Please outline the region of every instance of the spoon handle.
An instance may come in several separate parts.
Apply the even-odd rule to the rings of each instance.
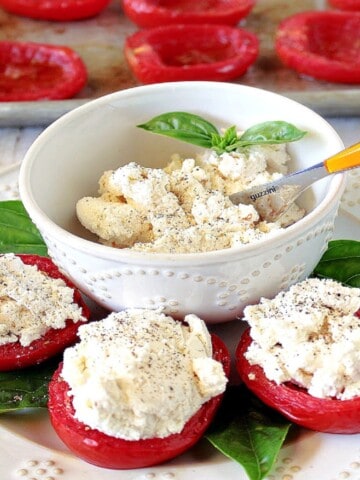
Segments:
[[[334,173],[339,172],[360,166],[360,142],[359,142],[341,151],[330,157],[324,161],[324,165],[329,173]]]

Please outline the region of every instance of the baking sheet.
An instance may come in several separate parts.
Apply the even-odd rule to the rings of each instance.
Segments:
[[[46,125],[70,110],[92,99],[109,93],[138,85],[123,56],[123,47],[125,38],[137,30],[137,26],[124,16],[121,7],[121,0],[115,0],[101,14],[92,19],[74,22],[49,22],[29,19],[9,14],[0,8],[0,39],[32,41],[70,46],[80,54],[88,68],[89,78],[87,86],[73,99],[61,101],[11,102],[0,102],[0,126],[35,126]],[[285,17],[300,11],[311,10],[320,10],[328,8],[326,0],[304,0],[300,2],[279,0],[258,0],[254,10],[241,22],[241,26],[257,34],[260,40],[260,54],[256,62],[245,75],[233,82],[263,88],[281,93],[311,107],[322,115],[333,116],[339,115],[346,116],[360,114],[360,87],[325,82],[298,76],[296,72],[284,67],[273,50],[274,35],[278,24]]]

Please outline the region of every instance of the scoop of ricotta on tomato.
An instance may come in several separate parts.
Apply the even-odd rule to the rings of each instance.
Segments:
[[[186,422],[198,411],[202,404],[225,390],[227,380],[221,363],[213,359],[211,338],[204,322],[195,315],[186,315],[185,324],[157,311],[141,309],[131,309],[117,313],[112,313],[104,320],[83,325],[79,329],[80,343],[66,350],[64,354],[62,377],[69,385],[76,418],[83,423],[108,435],[127,440],[135,440],[151,438],[163,438],[174,433],[180,433]]]
[[[360,396],[360,319],[359,315],[360,303],[360,289],[348,287],[329,279],[310,278],[292,286],[287,292],[281,292],[273,299],[262,298],[258,305],[247,306],[244,311],[244,320],[248,322],[251,328],[250,334],[253,340],[245,355],[247,360],[253,365],[261,365],[267,378],[278,383],[293,382],[307,389],[310,395],[321,398],[333,397],[344,400]]]
[[[0,255],[0,346],[19,341],[22,346],[27,347],[35,340],[40,339],[49,329],[61,329],[65,327],[66,321],[70,319],[75,323],[79,321],[88,321],[83,315],[81,306],[73,300],[74,290],[66,285],[63,279],[50,277],[36,266],[23,263],[19,257],[12,253]]]

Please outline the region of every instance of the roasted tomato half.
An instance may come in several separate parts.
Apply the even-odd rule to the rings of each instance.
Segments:
[[[256,36],[246,30],[225,25],[200,24],[182,25],[178,24],[151,28],[139,31],[128,37],[125,43],[125,56],[131,69],[138,80],[144,84],[172,81],[203,80],[225,81],[242,76],[256,60],[258,55],[258,40]]]
[[[66,327],[62,329],[50,329],[40,338],[31,342],[29,346],[23,346],[18,342],[9,343],[0,346],[0,371],[6,371],[13,370],[38,364],[62,352],[68,346],[76,342],[77,338],[77,331],[80,325],[85,322],[81,321],[74,323],[70,318],[66,323]],[[90,316],[90,312],[83,300],[80,293],[66,277],[62,275],[51,259],[35,255],[26,254],[22,255],[18,255],[26,265],[34,265],[51,278],[61,278],[69,287],[74,289],[74,293],[73,300],[82,308],[82,314],[87,320]]]
[[[250,328],[243,334],[236,351],[236,364],[238,372],[242,380],[252,392],[266,404],[273,408],[298,425],[320,432],[348,434],[360,433],[360,397],[348,400],[343,400],[328,398],[317,398],[308,394],[307,390],[289,382],[279,385],[267,378],[262,368],[258,365],[251,365],[244,356],[252,340],[250,333]]]
[[[110,2],[110,0],[0,0],[0,7],[2,7],[11,13],[36,19],[55,21],[67,21],[80,20],[86,18],[92,17],[100,13]]]
[[[69,47],[37,43],[33,42],[0,41],[0,101],[24,101],[64,99],[73,97],[87,84],[87,70],[85,64],[77,53]]]
[[[280,23],[276,35],[275,47],[278,55],[285,65],[302,74],[321,80],[340,83],[360,83],[360,12],[329,11],[312,11],[300,13],[286,18]]]
[[[162,463],[179,455],[194,445],[202,436],[214,417],[223,396],[219,395],[207,401],[185,425],[181,433],[171,435],[164,438],[157,438],[134,441],[124,440],[107,435],[97,430],[93,430],[75,418],[74,411],[68,385],[61,377],[62,364],[60,365],[49,384],[49,401],[48,405],[51,422],[58,435],[71,451],[84,460],[101,467],[116,469],[126,469],[146,467]],[[224,343],[217,337],[212,334],[213,358],[223,363],[224,372],[228,377],[230,370],[230,355]]]

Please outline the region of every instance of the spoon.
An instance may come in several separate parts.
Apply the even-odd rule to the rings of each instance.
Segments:
[[[253,204],[259,214],[261,219],[269,222],[273,222],[286,212],[298,197],[302,193],[313,183],[327,176],[332,174],[346,171],[360,166],[360,142],[359,142],[339,152],[323,161],[303,170],[298,171],[271,182],[253,187],[230,195],[230,200],[235,204]]]

